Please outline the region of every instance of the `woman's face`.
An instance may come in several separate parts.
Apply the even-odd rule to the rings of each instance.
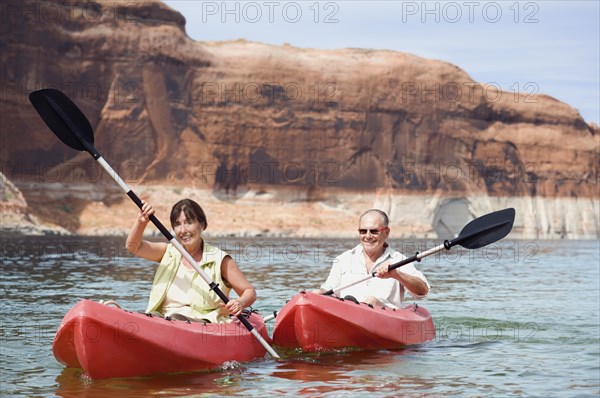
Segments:
[[[191,253],[199,248],[202,242],[201,234],[204,228],[197,220],[188,218],[182,210],[173,225],[174,231],[178,240],[184,247],[187,251]]]

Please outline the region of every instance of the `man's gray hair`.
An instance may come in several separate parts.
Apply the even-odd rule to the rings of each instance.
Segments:
[[[389,225],[389,219],[386,213],[381,210],[377,209],[370,209],[366,211],[359,217],[359,222],[364,216],[370,213],[375,213],[379,214],[383,221],[384,227],[388,227]]]

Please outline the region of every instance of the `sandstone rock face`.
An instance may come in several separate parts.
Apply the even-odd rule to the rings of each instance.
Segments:
[[[69,234],[69,230],[56,226],[48,226],[41,222],[35,215],[31,214],[28,204],[20,190],[0,172],[0,235],[7,233],[17,233],[31,235]]]
[[[414,234],[441,233],[441,224],[450,217],[457,225],[485,212],[511,206],[519,207],[517,224],[522,226],[520,237],[598,237],[600,229],[598,202],[599,126],[588,125],[575,109],[548,96],[500,91],[492,85],[480,85],[455,65],[398,52],[346,49],[331,51],[281,47],[243,41],[227,42],[195,42],[186,36],[184,17],[159,2],[8,2],[3,6],[2,47],[2,144],[0,148],[4,173],[16,183],[110,183],[86,153],[74,153],[51,134],[26,99],[30,91],[45,87],[59,88],[75,101],[95,128],[96,146],[124,179],[135,184],[169,184],[210,190],[231,200],[242,200],[246,192],[290,191],[297,201],[326,201],[341,195],[351,202],[354,195],[373,195],[370,204],[385,207],[394,219],[405,219],[419,226]],[[403,198],[424,198],[418,208],[402,206]],[[406,234],[416,227],[404,225]]]
[[[0,173],[0,207],[3,213],[6,212],[22,213],[26,211],[27,204],[22,194],[19,189],[6,178],[4,174]]]

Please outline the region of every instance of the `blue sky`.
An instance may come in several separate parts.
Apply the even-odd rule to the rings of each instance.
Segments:
[[[279,45],[287,43],[296,47],[330,49],[351,47],[395,50],[449,62],[463,69],[474,79],[485,84],[492,84],[510,92],[547,94],[567,103],[577,109],[586,121],[600,123],[600,0],[562,1],[557,0],[535,1],[472,1],[355,1],[277,0],[233,1],[172,0],[165,3],[183,14],[187,20],[186,29],[189,36],[196,40],[214,41],[243,39]]]

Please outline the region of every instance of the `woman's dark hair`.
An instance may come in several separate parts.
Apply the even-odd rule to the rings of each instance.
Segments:
[[[173,207],[171,211],[170,218],[172,228],[182,211],[186,217],[192,220],[197,220],[204,228],[202,229],[206,230],[208,225],[206,216],[203,210],[200,205],[196,202],[190,199],[183,199],[176,203]]]

